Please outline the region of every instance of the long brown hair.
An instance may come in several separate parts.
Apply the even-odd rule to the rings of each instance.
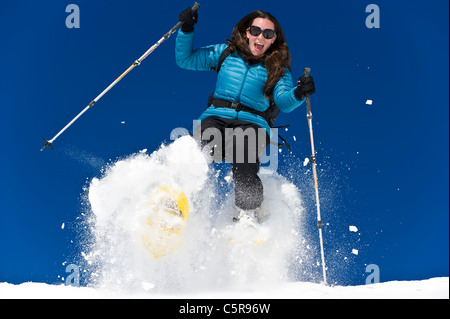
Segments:
[[[284,74],[286,70],[286,66],[290,71],[290,62],[291,58],[288,47],[286,43],[285,36],[279,23],[274,16],[267,12],[258,10],[249,14],[243,18],[237,23],[232,32],[231,39],[227,41],[232,52],[237,50],[240,51],[244,59],[251,63],[264,62],[268,73],[267,80],[264,90],[264,95],[272,100],[274,87],[278,81]],[[246,35],[246,31],[251,25],[255,18],[262,18],[269,19],[274,24],[276,36],[276,40],[274,42],[268,49],[262,57],[255,57],[250,51],[248,39]]]

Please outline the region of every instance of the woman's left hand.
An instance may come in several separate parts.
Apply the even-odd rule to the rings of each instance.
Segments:
[[[306,95],[310,95],[314,93],[315,91],[315,85],[312,76],[308,76],[302,75],[297,82],[297,87],[294,92],[297,99],[300,100],[305,99]]]

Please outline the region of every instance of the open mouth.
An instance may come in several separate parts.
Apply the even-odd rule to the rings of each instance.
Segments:
[[[258,51],[262,51],[264,47],[264,46],[263,44],[255,43],[254,46],[257,52]]]

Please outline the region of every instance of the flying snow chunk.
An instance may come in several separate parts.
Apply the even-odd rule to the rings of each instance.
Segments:
[[[228,185],[229,184],[232,182],[232,176],[228,175],[224,177],[224,178]]]
[[[125,124],[126,122],[125,121],[121,121],[121,124]]]
[[[308,159],[310,158],[305,158],[303,162],[303,166],[309,165],[308,164],[310,160]]]
[[[373,104],[373,100],[366,100],[366,103],[364,104],[371,105]]]
[[[357,232],[358,230],[359,229],[355,226],[349,226],[349,230],[352,232]]]
[[[358,255],[359,251],[356,249],[352,249],[352,254],[357,255]]]
[[[61,228],[62,229],[66,228],[65,227],[65,223],[62,223]]]

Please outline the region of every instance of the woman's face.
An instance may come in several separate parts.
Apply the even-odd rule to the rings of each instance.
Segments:
[[[276,39],[276,34],[270,39],[265,39],[262,32],[257,36],[252,35],[250,32],[250,27],[246,31],[247,38],[249,39],[249,46],[250,50],[254,56],[258,57],[263,55],[274,42]],[[263,30],[269,29],[274,31],[275,27],[271,20],[264,18],[255,18],[250,26],[256,26]]]

